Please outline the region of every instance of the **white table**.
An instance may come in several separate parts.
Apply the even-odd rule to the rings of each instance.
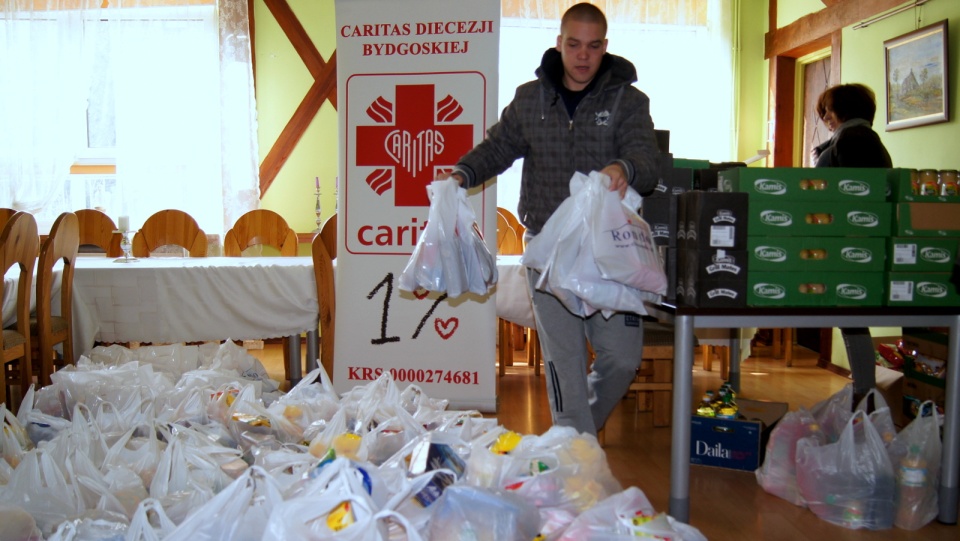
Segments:
[[[223,257],[188,258],[157,257],[145,258],[133,263],[117,263],[109,257],[82,257],[77,259],[74,281],[74,303],[75,349],[79,354],[90,349],[95,342],[144,342],[167,343],[232,339],[237,340],[291,337],[299,359],[299,335],[308,332],[308,359],[317,357],[315,336],[318,328],[318,305],[312,257],[267,257],[245,258]],[[297,366],[291,377],[299,378],[299,363],[291,363]]]

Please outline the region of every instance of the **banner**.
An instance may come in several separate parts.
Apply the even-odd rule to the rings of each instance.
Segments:
[[[391,0],[336,0],[340,172],[338,192],[338,248],[336,298],[336,327],[333,382],[340,393],[390,372],[401,387],[411,383],[421,387],[428,396],[447,399],[453,408],[496,412],[495,351],[496,312],[494,296],[463,295],[453,300],[436,293],[413,294],[399,291],[396,281],[413,251],[428,216],[429,202],[426,187],[483,138],[486,130],[497,118],[497,85],[500,5],[498,0],[429,0],[410,2]],[[496,186],[471,189],[469,199],[491,252],[496,250]]]

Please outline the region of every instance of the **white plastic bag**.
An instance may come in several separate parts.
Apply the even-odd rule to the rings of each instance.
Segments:
[[[909,423],[896,437],[888,448],[897,478],[897,511],[893,525],[906,530],[916,530],[932,521],[939,514],[939,502],[940,470],[942,450],[940,427],[942,419],[933,401],[925,401],[919,408],[918,416]],[[904,459],[912,450],[916,463]]]
[[[398,285],[401,290],[412,291],[422,288],[428,291],[445,292],[450,297],[457,297],[468,291],[484,296],[497,281],[496,259],[489,251],[476,225],[476,217],[466,197],[466,190],[460,187],[454,179],[432,182],[428,189],[431,203],[427,223],[407,264],[399,277]]]
[[[806,507],[797,485],[796,474],[796,451],[798,441],[803,438],[814,438],[816,445],[826,444],[826,439],[817,422],[809,411],[801,407],[797,410],[788,412],[774,427],[768,440],[763,464],[755,472],[759,485],[767,492],[782,498],[798,506]]]

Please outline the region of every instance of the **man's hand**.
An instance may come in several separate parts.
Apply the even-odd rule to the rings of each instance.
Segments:
[[[626,173],[620,164],[615,163],[605,167],[599,172],[609,177],[611,181],[609,189],[612,191],[618,191],[621,199],[625,196],[627,187],[629,186],[628,181],[626,177]]]
[[[455,171],[448,174],[442,173],[438,174],[435,180],[442,180],[453,179],[457,181],[458,185],[462,186],[465,180],[461,174]]]

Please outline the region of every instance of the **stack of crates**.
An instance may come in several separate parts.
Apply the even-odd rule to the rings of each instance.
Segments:
[[[886,282],[888,306],[959,306],[960,302],[956,286],[949,281],[951,271],[956,261],[960,239],[960,196],[927,193],[918,186],[917,171],[908,169],[890,169],[889,176],[890,195],[895,211],[895,221],[893,235],[889,240]]]
[[[885,298],[885,266],[887,247],[893,224],[893,205],[887,201],[887,169],[858,168],[742,168],[720,171],[718,188],[722,192],[745,192],[749,199],[747,238],[748,275],[746,304],[750,306],[883,306]]]

